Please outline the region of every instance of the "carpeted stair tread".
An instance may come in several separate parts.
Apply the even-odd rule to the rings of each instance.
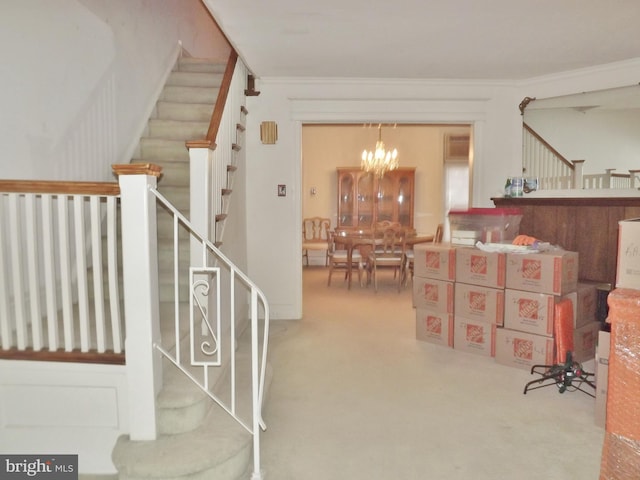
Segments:
[[[183,433],[168,435],[161,435],[154,441],[131,441],[126,435],[119,438],[112,454],[113,461],[120,474],[119,480],[208,480],[217,479],[234,480],[239,479],[249,466],[253,441],[252,436],[227,413],[207,396],[203,405],[210,405],[209,410],[197,428]],[[237,411],[246,424],[250,425],[250,379],[242,375],[238,380],[238,402]],[[249,368],[249,354],[238,352],[238,361],[242,370]],[[267,396],[272,377],[272,369],[267,365],[267,375],[265,381],[265,399]],[[228,398],[228,388],[223,381],[219,398]],[[238,343],[246,345],[248,340],[244,339]],[[249,336],[247,331],[243,337]]]
[[[164,386],[156,399],[158,432],[162,435],[169,435],[182,434],[197,429],[203,422],[213,405],[209,397],[176,367],[166,359],[163,363]]]
[[[209,126],[209,122],[201,122],[173,120],[151,119],[148,124],[149,138],[155,138],[172,139],[185,141],[192,140],[201,140],[205,138]]]
[[[165,86],[160,96],[160,100],[171,102],[194,103],[208,103],[215,104],[218,94],[219,89],[208,87],[196,87],[173,85]]]
[[[181,57],[178,62],[178,71],[200,72],[219,73],[224,73],[226,66],[226,62],[222,61],[214,61],[210,59],[206,59],[193,57]]]
[[[131,441],[126,435],[119,438],[113,451],[112,458],[120,474],[120,480],[146,479],[167,480],[181,480],[227,478],[232,479],[238,478],[246,469],[249,460],[252,444],[252,436],[227,414],[218,408],[212,408],[200,427],[195,430],[176,435],[164,435],[153,441]]]
[[[156,103],[155,118],[162,119],[167,119],[189,121],[198,121],[209,122],[215,105],[207,103],[194,103],[186,104],[175,102],[160,101]]]
[[[141,137],[139,147],[140,152],[136,158],[143,159],[154,157],[160,157],[177,161],[189,162],[189,152],[185,144],[186,140],[176,139],[153,138],[147,137]]]
[[[195,87],[201,87],[216,88],[221,86],[223,75],[222,73],[210,72],[198,72],[178,71],[174,71],[170,73],[165,85],[171,85]]]

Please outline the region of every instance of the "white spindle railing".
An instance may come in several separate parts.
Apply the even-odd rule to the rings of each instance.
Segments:
[[[529,129],[525,127],[523,130],[523,175],[527,177],[538,177],[538,189],[542,190],[557,189],[566,189],[571,188],[573,169],[559,153],[551,149],[545,144]]]
[[[538,178],[538,190],[599,189],[637,189],[639,181],[637,174],[639,170],[630,170],[628,174],[614,173],[614,169],[607,169],[604,173],[594,174],[583,174],[584,160],[574,160],[570,162],[551,147],[528,126],[523,123],[523,176]]]
[[[110,167],[117,155],[117,114],[116,110],[117,84],[117,77],[114,66],[110,65],[104,75],[88,95],[85,104],[81,106],[76,117],[70,123],[51,153],[52,157],[45,167],[43,178],[55,180],[91,180],[95,179],[104,180],[111,180]]]
[[[124,333],[121,314],[116,243],[112,240],[106,248],[103,244],[103,230],[111,238],[115,238],[118,195],[116,184],[98,184],[55,182],[30,182],[0,181],[0,324],[1,347],[4,351],[15,349],[22,351],[32,348],[34,352],[105,352],[122,353],[122,340]],[[103,264],[108,264],[108,287],[105,293],[103,286]],[[105,328],[108,322],[111,326],[110,332]]]
[[[242,61],[235,62],[226,98],[214,138],[188,143],[190,159],[190,210],[192,223],[199,230],[208,233],[215,243],[223,240],[225,222],[215,222],[216,218],[227,213],[229,205],[222,193],[223,189],[233,189],[233,175],[229,175],[228,168],[237,165],[238,155],[243,154],[240,147],[243,142],[243,127],[245,123],[245,90],[248,70]]]
[[[248,72],[243,62],[238,60],[235,67],[216,140],[216,148],[213,152],[214,183],[212,195],[219,200],[214,202],[215,214],[226,214],[227,205],[220,193],[224,188],[233,189],[233,175],[228,176],[227,165],[236,165],[237,146],[242,144],[237,137],[241,133],[236,126],[245,124],[244,112],[246,80]],[[223,239],[225,222],[222,222],[216,230],[214,238],[218,241]]]
[[[179,315],[179,297],[176,295],[175,338],[175,351],[169,351],[159,343],[154,343],[156,348],[253,436],[254,456],[254,470],[252,478],[258,480],[262,478],[260,467],[260,429],[266,429],[262,416],[267,359],[270,315],[268,302],[263,292],[210,241],[196,231],[188,219],[175,209],[156,189],[152,188],[150,192],[155,195],[166,211],[173,216],[174,232],[174,244],[178,245],[180,234],[179,229],[186,231],[191,238],[192,246],[195,242],[199,247],[202,265],[190,268],[190,311],[189,326],[190,350],[185,354],[181,352],[181,319]],[[247,421],[237,407],[239,402],[237,385],[238,363],[235,356],[236,342],[235,326],[238,321],[233,308],[238,295],[245,297],[247,291],[251,302],[249,311],[251,335],[251,420]],[[222,366],[221,358],[225,345],[229,361],[231,398],[227,402],[211,391],[209,384],[210,368]],[[229,293],[228,303],[232,306],[228,318],[222,318],[220,305],[224,300],[221,290]],[[179,283],[181,274],[177,260],[174,264],[174,283]],[[216,297],[217,308],[211,310],[207,299]],[[201,366],[201,376],[197,377],[193,372],[193,366]],[[236,292],[238,282],[244,286],[246,291]],[[227,283],[225,288],[221,288],[223,281]],[[263,337],[261,341],[258,335],[259,331]],[[205,301],[199,302],[203,296]]]

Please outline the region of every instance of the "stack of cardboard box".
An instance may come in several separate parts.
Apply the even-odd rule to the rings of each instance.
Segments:
[[[558,249],[545,252],[525,254],[519,253],[507,253],[506,269],[505,314],[504,328],[497,333],[496,361],[502,364],[528,369],[534,364],[551,364],[555,363],[554,338],[554,309],[556,303],[563,298],[571,299],[574,306],[574,345],[573,358],[577,361],[583,361],[594,357],[597,334],[600,326],[596,319],[596,305],[597,293],[595,284],[578,283],[578,253]]]
[[[476,248],[459,247],[449,244],[419,244],[414,247],[415,257],[414,264],[413,299],[416,310],[416,339],[486,356],[494,356],[495,336],[496,328],[502,325],[504,308],[504,254],[495,254],[483,252]]]
[[[416,244],[414,248],[413,302],[416,309],[416,339],[445,346],[452,347],[453,342],[454,285],[456,260],[455,253],[455,248],[448,244]]]
[[[477,248],[469,247],[461,247],[456,250],[455,314],[454,321],[454,349],[491,357],[495,355],[496,330],[504,324],[505,253],[485,252]]]
[[[569,297],[574,303],[574,360],[581,362],[593,358],[600,324],[596,317],[597,290],[595,284],[578,283],[578,253],[561,250],[533,253],[515,253],[487,252],[475,247],[456,246],[448,244],[420,244],[415,247],[415,268],[413,299],[416,310],[416,338],[422,340],[485,356],[493,356],[501,364],[527,369],[536,364],[553,364],[555,360],[554,341],[554,305],[562,298]]]

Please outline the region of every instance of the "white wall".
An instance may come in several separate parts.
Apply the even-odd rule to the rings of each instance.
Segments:
[[[520,100],[511,85],[480,82],[437,82],[399,81],[379,82],[364,80],[322,80],[262,79],[258,84],[260,96],[249,99],[247,154],[249,166],[247,179],[249,230],[249,273],[268,296],[274,318],[300,318],[302,310],[301,265],[302,172],[301,145],[302,123],[382,122],[387,123],[461,123],[473,125],[475,139],[473,165],[473,180],[472,205],[477,206],[492,206],[491,197],[502,193],[505,177],[519,174],[521,126],[517,106]],[[260,123],[267,120],[277,121],[279,141],[274,145],[261,145],[258,133]],[[277,197],[277,184],[287,184],[287,197]]]
[[[224,49],[226,42],[204,8],[198,0],[165,0],[158,2],[139,0],[4,0],[0,17],[0,103],[3,113],[0,117],[0,144],[4,145],[0,159],[0,177],[24,179],[111,180],[110,164],[129,160],[126,156],[132,141],[132,132],[138,132],[148,117],[148,111],[173,53],[179,42],[194,56],[227,56]],[[65,153],[68,140],[83,122],[100,95],[106,98],[102,102],[116,113],[104,117],[105,126],[94,127],[92,144],[104,144],[96,153],[97,159],[84,159],[85,163],[101,163],[100,167],[68,162]]]

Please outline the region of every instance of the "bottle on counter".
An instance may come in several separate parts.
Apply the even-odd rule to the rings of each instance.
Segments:
[[[507,197],[505,198],[511,197],[511,178],[507,178],[504,191],[504,197]]]

